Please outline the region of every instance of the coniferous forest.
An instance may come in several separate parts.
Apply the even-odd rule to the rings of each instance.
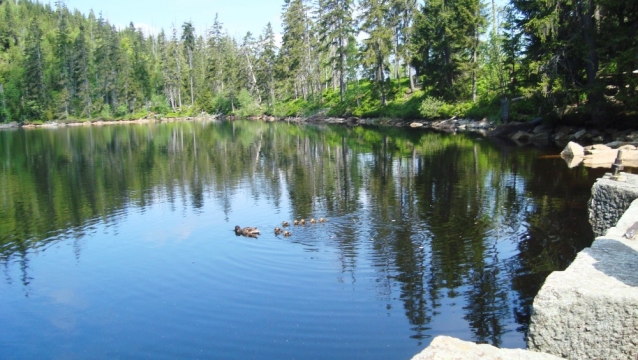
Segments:
[[[132,25],[118,29],[98,12],[86,14],[71,10],[60,0],[51,5],[28,1],[0,0],[0,122],[84,121],[110,119],[134,119],[151,115],[170,117],[197,115],[203,113],[242,116],[307,116],[311,115],[410,118],[443,118],[458,116],[499,120],[526,120],[541,117],[548,121],[596,126],[633,126],[638,117],[638,1],[627,0],[512,0],[504,7],[491,0],[283,0],[281,15],[283,33],[280,44],[270,23],[264,25],[262,33],[232,38],[217,14],[208,29],[195,29],[190,21],[156,34],[146,34]],[[509,111],[503,116],[503,103]]]

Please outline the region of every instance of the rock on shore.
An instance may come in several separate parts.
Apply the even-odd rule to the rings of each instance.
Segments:
[[[426,349],[412,358],[412,360],[508,360],[512,359],[523,360],[558,360],[558,357],[544,353],[528,351],[521,349],[500,349],[488,344],[477,344],[447,336],[437,336]]]
[[[498,126],[487,135],[493,137],[510,139],[520,145],[530,144],[541,145],[551,145],[564,146],[569,142],[574,142],[584,145],[588,145],[598,143],[612,143],[617,144],[615,147],[626,144],[633,144],[638,142],[638,130],[626,130],[608,129],[601,131],[597,129],[571,126],[558,126],[554,127],[549,124],[544,124],[540,118],[529,122],[521,123],[511,123]]]
[[[638,150],[635,145],[623,142],[614,142],[606,144],[595,144],[584,147],[574,142],[569,142],[560,154],[566,161],[569,167],[573,167],[582,163],[588,167],[605,167],[610,168],[615,162],[619,155],[623,166],[638,167]]]
[[[590,247],[580,252],[572,264],[564,271],[556,271],[549,275],[534,301],[528,339],[528,348],[571,359],[636,359],[638,355],[638,240],[624,238],[623,234],[638,220],[638,200],[634,200],[618,221],[615,227],[607,230],[604,236],[598,237]],[[638,182],[638,176],[629,174],[630,182]],[[595,211],[605,211],[606,207],[601,207]],[[608,206],[615,206],[613,202]]]

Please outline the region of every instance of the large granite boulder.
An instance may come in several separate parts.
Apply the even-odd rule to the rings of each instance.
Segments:
[[[488,344],[477,344],[470,342],[447,336],[437,336],[428,347],[421,352],[413,357],[412,360],[508,360],[512,359],[523,360],[557,360],[561,358],[555,356],[538,352],[533,352],[520,349],[500,349]]]
[[[635,199],[638,199],[638,175],[630,174],[626,174],[626,182],[612,180],[606,177],[600,178],[595,183],[592,188],[592,195],[588,203],[589,213],[589,220],[596,236],[602,235],[610,228],[614,226]]]
[[[638,359],[638,240],[625,239],[623,235],[631,225],[638,221],[638,201],[634,201],[618,222],[617,227],[608,230],[605,235],[596,239],[591,247],[580,252],[572,264],[564,271],[558,271],[550,274],[534,301],[530,327],[527,340],[529,349],[545,352],[569,359]]]

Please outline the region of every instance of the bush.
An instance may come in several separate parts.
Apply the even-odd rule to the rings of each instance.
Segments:
[[[247,89],[242,89],[238,95],[236,101],[237,102],[236,106],[235,115],[242,117],[256,116],[261,114],[259,105],[255,101]]]
[[[449,104],[447,104],[442,100],[440,98],[428,96],[422,102],[419,108],[419,111],[423,117],[428,118],[438,118],[442,115],[442,109],[446,112],[450,111],[449,107],[448,109]]]
[[[121,117],[125,116],[128,112],[128,108],[126,104],[120,104],[115,110],[115,116],[117,117]]]
[[[110,119],[112,115],[111,116],[110,106],[107,104],[103,104],[103,105],[100,111],[99,116],[101,119],[106,120]]]
[[[165,114],[171,111],[170,105],[169,104],[165,96],[163,95],[153,95],[151,99],[151,106],[150,110],[156,113],[161,114]]]

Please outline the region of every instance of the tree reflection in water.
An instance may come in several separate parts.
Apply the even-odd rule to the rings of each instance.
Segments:
[[[505,334],[526,332],[533,297],[550,271],[564,269],[579,250],[590,244],[594,237],[587,222],[586,203],[591,185],[600,172],[583,168],[568,170],[559,159],[540,159],[541,150],[504,147],[468,134],[444,134],[389,128],[290,125],[285,123],[237,122],[180,122],[143,125],[24,130],[0,132],[0,197],[0,261],[4,266],[19,261],[25,293],[29,292],[29,254],[70,238],[75,239],[74,250],[77,258],[82,257],[82,240],[97,222],[107,227],[116,225],[131,207],[143,211],[160,202],[169,204],[172,210],[182,207],[201,211],[208,200],[214,202],[228,220],[234,205],[232,196],[247,186],[251,199],[267,198],[274,208],[291,212],[296,218],[309,218],[319,213],[329,216],[333,236],[328,244],[338,250],[343,283],[356,282],[358,262],[372,261],[379,299],[388,302],[399,296],[412,329],[412,338],[420,341],[431,336],[432,322],[445,302],[458,302],[475,341],[502,345]],[[327,244],[317,236],[293,237],[285,240],[316,252]],[[14,281],[6,272],[6,282]],[[329,228],[317,226],[318,232]]]

